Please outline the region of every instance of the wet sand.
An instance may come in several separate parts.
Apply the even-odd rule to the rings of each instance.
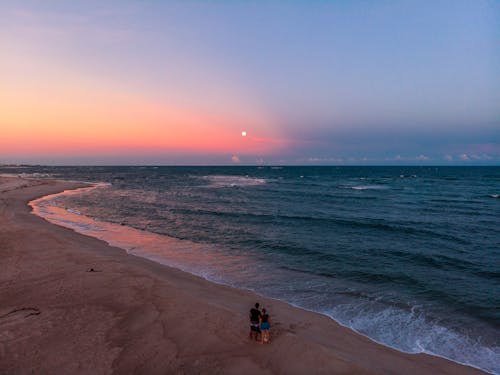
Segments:
[[[484,372],[440,358],[423,354],[405,354],[378,344],[334,322],[326,316],[302,310],[281,302],[264,298],[251,292],[211,283],[199,277],[134,256],[101,241],[52,224],[32,214],[27,202],[41,196],[79,187],[84,184],[49,180],[0,177],[0,374],[233,374],[484,374]],[[248,311],[257,300],[270,312],[272,321],[272,343],[266,346],[248,339]],[[99,272],[87,272],[91,268]]]

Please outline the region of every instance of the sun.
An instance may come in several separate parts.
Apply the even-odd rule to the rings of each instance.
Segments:
[[[244,137],[248,136],[247,135],[247,132],[246,131],[242,131],[241,135]]]

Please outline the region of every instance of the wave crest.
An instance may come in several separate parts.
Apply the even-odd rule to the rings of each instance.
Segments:
[[[210,175],[208,176],[203,176],[202,178],[209,181],[212,187],[239,187],[256,186],[261,185],[266,183],[265,179],[253,177],[246,176],[230,175]]]

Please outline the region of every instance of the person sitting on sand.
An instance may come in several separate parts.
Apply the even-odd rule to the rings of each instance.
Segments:
[[[256,342],[258,340],[258,336],[260,332],[259,325],[260,323],[261,313],[259,309],[259,303],[255,303],[255,307],[250,310],[250,316],[249,314],[250,322],[250,330],[249,335],[250,339],[252,338],[255,333],[255,338]]]
[[[266,309],[262,309],[262,313],[260,317],[260,324],[261,338],[261,342],[262,344],[266,343],[270,343],[270,319],[268,313],[267,315]]]

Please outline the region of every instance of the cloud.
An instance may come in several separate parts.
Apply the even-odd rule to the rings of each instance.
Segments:
[[[241,162],[240,158],[236,155],[234,155],[231,157],[231,161],[236,164],[239,164]]]
[[[484,154],[471,154],[470,157],[475,160],[491,160],[492,158],[492,157],[488,155],[483,153]]]
[[[417,155],[416,160],[421,161],[425,161],[430,159],[430,158],[422,154],[418,156]]]
[[[418,155],[420,156],[412,157],[403,157],[405,156],[398,155],[391,159],[392,158],[385,158],[386,161],[393,161],[391,160],[400,161],[426,161],[431,160],[431,158],[423,154]]]
[[[343,158],[337,158],[329,157],[325,158],[319,157],[308,157],[310,158],[302,159],[298,159],[299,162],[304,161],[311,163],[323,163],[328,162],[341,163],[345,162]]]
[[[453,161],[458,159],[462,161],[486,161],[493,160],[493,158],[491,155],[484,153],[464,153],[457,155],[453,156],[449,154],[444,155],[443,159],[447,161]]]

